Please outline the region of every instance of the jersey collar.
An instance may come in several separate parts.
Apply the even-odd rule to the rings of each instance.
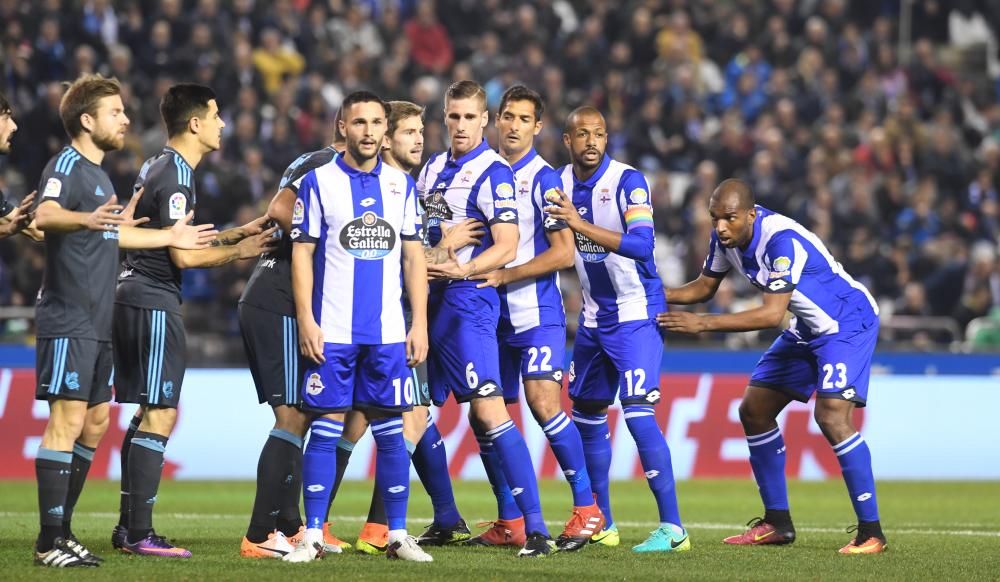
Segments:
[[[533,146],[525,155],[511,166],[513,172],[518,172],[530,163],[538,154]]]
[[[351,177],[357,177],[366,175],[379,176],[382,168],[382,161],[380,155],[376,165],[369,173],[355,168],[347,164],[346,163],[341,155],[337,155],[334,159],[339,168]]]
[[[179,160],[189,169],[191,169],[190,165],[184,157],[178,151],[173,148],[169,146],[164,146],[163,152],[167,154],[171,154],[175,156],[175,158]]]
[[[489,149],[489,145],[485,139],[479,144],[479,145],[456,160],[452,160],[452,153],[451,148],[448,149],[446,165],[450,165],[460,167],[478,156]]]
[[[597,183],[607,170],[610,165],[611,158],[605,153],[597,170],[586,180],[581,182],[576,177],[574,172],[574,185],[580,187],[592,190]]]
[[[757,212],[754,223],[754,232],[750,243],[745,251],[742,251],[742,255],[746,258],[754,258],[756,254],[756,249],[760,241],[761,237],[762,226],[761,225],[764,214],[762,207],[756,205],[756,210]]]

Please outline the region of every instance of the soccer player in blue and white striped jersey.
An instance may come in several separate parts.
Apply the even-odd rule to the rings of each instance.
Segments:
[[[755,367],[739,410],[749,449],[751,465],[765,509],[764,517],[754,520],[746,532],[726,538],[725,543],[740,545],[786,544],[795,541],[795,532],[790,515],[785,474],[785,445],[776,417],[793,400],[806,402],[816,393],[815,420],[837,456],[858,520],[856,537],[839,551],[843,554],[878,554],[886,549],[886,538],[881,529],[869,448],[851,420],[854,408],[866,406],[872,357],[878,337],[879,322],[877,305],[867,289],[844,271],[817,236],[793,220],[755,204],[750,186],[741,180],[723,180],[708,201],[713,226],[708,257],[699,278],[681,287],[667,290],[667,301],[676,305],[704,302],[713,297],[727,273],[734,268],[765,295],[762,306],[739,313],[703,316],[681,311],[661,314],[658,319],[667,330],[688,333],[708,331],[750,331],[780,326],[788,310],[794,315],[787,329],[777,338]]]

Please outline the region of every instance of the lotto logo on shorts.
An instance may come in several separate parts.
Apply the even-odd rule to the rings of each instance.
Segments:
[[[319,395],[325,387],[318,373],[313,373],[307,378],[306,389],[307,394],[314,396]]]

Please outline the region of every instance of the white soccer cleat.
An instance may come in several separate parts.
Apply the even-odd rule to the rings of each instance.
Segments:
[[[415,537],[411,536],[407,536],[402,540],[389,544],[386,553],[387,559],[397,559],[406,561],[423,562],[433,562],[433,557],[427,553],[418,545]]]
[[[307,529],[305,533],[293,550],[282,558],[283,561],[297,563],[303,563],[321,559],[325,553],[325,549],[322,539],[322,530],[316,529]]]

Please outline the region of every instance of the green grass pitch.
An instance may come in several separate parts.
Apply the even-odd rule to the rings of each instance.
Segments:
[[[791,547],[724,547],[721,537],[741,531],[742,524],[760,511],[756,489],[750,481],[696,481],[679,483],[682,513],[692,537],[693,551],[675,555],[634,555],[629,549],[654,527],[656,516],[654,503],[643,481],[612,483],[615,516],[623,542],[617,549],[591,545],[578,553],[556,554],[540,560],[518,560],[511,549],[461,548],[432,548],[433,564],[400,563],[353,553],[333,555],[313,564],[287,564],[274,560],[240,559],[238,549],[252,504],[253,484],[245,482],[165,482],[161,487],[154,521],[159,532],[194,552],[192,560],[142,558],[117,554],[110,546],[110,531],[116,520],[117,483],[97,481],[88,484],[77,508],[73,527],[82,541],[107,560],[101,568],[60,571],[32,566],[31,549],[37,528],[35,488],[32,482],[0,482],[0,579],[229,580],[510,580],[528,579],[595,580],[765,580],[896,579],[1000,580],[1000,484],[993,482],[883,482],[878,485],[882,520],[891,546],[887,554],[875,556],[840,556],[835,551],[852,537],[843,531],[854,519],[842,482],[791,482],[790,495],[799,538]],[[336,534],[352,542],[362,524],[370,496],[370,482],[346,482],[334,507]],[[494,515],[495,505],[485,482],[456,483],[457,504],[471,526]],[[561,532],[561,521],[568,517],[569,493],[564,482],[542,482],[543,507],[554,536]],[[417,534],[429,522],[430,504],[417,483],[410,504],[410,531]]]

